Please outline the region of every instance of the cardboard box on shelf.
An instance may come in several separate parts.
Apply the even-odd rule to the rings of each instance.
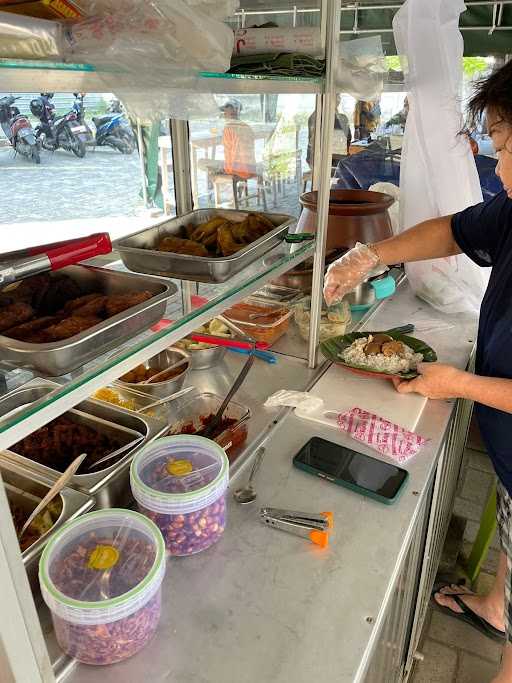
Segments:
[[[68,0],[0,0],[0,10],[2,11],[25,15],[43,19],[58,20],[64,19],[69,20],[77,20],[83,17],[82,13],[75,3]]]

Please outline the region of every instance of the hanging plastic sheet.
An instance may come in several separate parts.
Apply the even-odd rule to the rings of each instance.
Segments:
[[[204,87],[198,77],[200,71],[224,72],[229,68],[233,45],[233,32],[221,21],[226,11],[232,12],[238,4],[232,0],[153,0],[148,2],[101,0],[90,2],[84,1],[84,10],[89,16],[82,21],[69,24],[32,19],[4,13],[0,13],[0,58],[49,59],[62,61],[87,63],[96,67],[104,91],[116,93],[134,117],[156,120],[172,116],[176,118],[204,117],[217,109],[213,95],[200,95]]]
[[[386,68],[380,35],[339,42],[339,61],[336,81],[337,89],[352,96],[358,100],[367,101],[379,99],[383,89],[383,79]]]
[[[467,139],[457,134],[462,125],[459,94],[462,78],[463,39],[458,28],[459,15],[466,9],[462,0],[408,0],[395,15],[393,23],[395,39],[400,53],[407,61],[405,67],[410,108],[405,132],[400,175],[401,203],[401,229],[406,229],[424,220],[453,213],[482,201],[482,194],[474,159]],[[410,264],[406,267],[409,280],[416,294],[438,309],[448,313],[467,311],[478,312],[485,287],[485,273],[463,255],[448,258]]]

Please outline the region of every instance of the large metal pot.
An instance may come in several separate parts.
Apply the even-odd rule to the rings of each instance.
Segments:
[[[351,248],[358,242],[368,243],[381,241],[392,236],[392,228],[388,208],[394,203],[394,198],[388,194],[363,190],[332,190],[330,194],[329,213],[326,249]],[[303,209],[298,222],[298,232],[317,232],[317,191],[301,194],[300,199]]]

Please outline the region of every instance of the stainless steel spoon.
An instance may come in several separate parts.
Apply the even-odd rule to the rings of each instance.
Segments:
[[[234,499],[241,504],[247,504],[253,502],[257,496],[256,492],[253,487],[252,482],[261,465],[265,452],[265,447],[260,447],[257,452],[255,458],[246,486],[236,490],[233,494]]]
[[[61,475],[29,516],[18,534],[18,540],[20,540],[27,529],[34,520],[61,491],[78,469],[87,454],[83,453],[75,459]]]

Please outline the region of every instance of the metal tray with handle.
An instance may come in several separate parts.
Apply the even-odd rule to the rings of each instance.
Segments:
[[[116,241],[112,247],[119,253],[125,266],[131,271],[206,283],[222,283],[248,266],[283,241],[288,232],[296,223],[296,219],[290,215],[268,213],[264,214],[276,227],[269,232],[229,257],[203,257],[159,251],[155,248],[159,241],[167,235],[181,235],[183,227],[188,224],[199,225],[219,216],[235,222],[241,221],[250,213],[260,213],[254,212],[213,208],[196,210],[180,217],[165,222]]]
[[[169,428],[164,420],[144,414],[138,414],[114,405],[92,399],[86,399],[65,414],[97,431],[110,434],[123,444],[133,442],[134,446],[112,462],[107,462],[104,467],[85,472],[88,463],[86,458],[78,473],[72,477],[69,487],[79,489],[95,497],[97,507],[103,508],[124,505],[132,501],[129,482],[129,465],[134,454],[146,444],[164,433]],[[0,399],[0,422],[15,411],[23,409],[45,396],[59,385],[48,380],[34,378],[30,382],[6,395]],[[0,453],[0,463],[13,463],[28,473],[34,472],[52,482],[56,481],[61,472],[16,453],[16,444]],[[141,441],[137,440],[139,435],[145,438]]]
[[[47,343],[32,343],[20,341],[0,335],[0,356],[3,361],[16,366],[30,368],[50,376],[59,376],[72,371],[102,354],[117,347],[122,343],[148,328],[164,316],[168,299],[177,294],[177,287],[174,283],[160,279],[89,266],[75,265],[60,270],[59,274],[66,274],[79,285],[84,294],[95,290],[107,295],[146,291],[151,292],[153,298],[131,307],[82,332],[62,341]]]

